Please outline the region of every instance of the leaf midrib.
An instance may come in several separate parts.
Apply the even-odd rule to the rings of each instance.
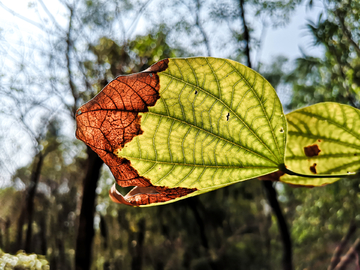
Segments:
[[[218,135],[211,132],[200,127],[189,123],[177,118],[171,116],[153,112],[154,111],[150,111],[143,114],[150,114],[162,117],[165,117],[172,120],[177,121],[191,127],[195,129],[197,129],[226,142],[238,147],[256,156],[260,157],[269,161],[277,166],[278,164],[274,161],[265,156],[253,151],[250,149],[243,146]]]
[[[209,165],[203,164],[185,163],[175,162],[161,161],[150,159],[143,158],[130,156],[123,155],[120,153],[118,154],[121,158],[125,158],[131,160],[137,160],[142,161],[159,164],[173,165],[178,166],[198,167],[211,168],[215,168],[217,169],[222,168],[226,169],[230,168],[235,169],[262,169],[267,168],[271,169],[278,168],[278,166],[250,166],[220,165]]]

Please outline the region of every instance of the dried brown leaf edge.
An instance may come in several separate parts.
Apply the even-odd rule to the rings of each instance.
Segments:
[[[151,180],[142,176],[131,166],[131,162],[127,159],[118,157],[114,153],[121,149],[136,136],[140,136],[143,132],[141,129],[141,117],[138,112],[147,112],[149,106],[154,106],[157,101],[160,97],[159,93],[160,85],[158,73],[167,69],[169,60],[165,59],[156,63],[146,70],[142,72],[126,76],[120,76],[112,81],[97,95],[91,100],[79,108],[76,113],[76,120],[77,126],[76,133],[76,137],[81,140],[93,150],[109,167],[115,178],[117,184],[123,187],[135,186],[132,190],[124,196],[117,191],[115,183],[112,187],[109,192],[111,199],[115,202],[133,206],[147,205],[155,203],[164,202],[185,196],[197,190],[196,189],[180,188],[170,188],[163,186],[155,186],[151,184]]]

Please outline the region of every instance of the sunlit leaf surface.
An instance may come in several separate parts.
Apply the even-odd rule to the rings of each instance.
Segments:
[[[357,172],[360,168],[360,111],[350,106],[329,102],[317,104],[297,110],[286,115],[288,122],[288,138],[285,163],[288,169],[304,174],[316,175],[317,174],[346,174],[350,172]],[[280,177],[281,181],[297,185],[320,186],[337,181],[340,178],[309,178],[286,175]]]
[[[235,183],[277,171],[280,164],[284,164],[284,152],[287,128],[281,104],[273,88],[262,76],[250,69],[236,62],[227,59],[203,58],[169,59],[167,68],[160,69],[153,66],[151,70],[130,76],[119,77],[108,85],[99,95],[79,109],[81,114],[77,115],[78,125],[77,135],[96,151],[110,167],[119,186],[138,186],[124,197],[113,187],[110,194],[114,201],[135,205],[146,205],[169,202],[199,194]],[[150,103],[141,109],[137,109],[139,100],[133,100],[139,92],[142,100],[156,95],[155,104]],[[139,126],[136,132],[120,134],[134,123]],[[95,112],[105,116],[100,119],[91,120],[86,114],[91,113],[96,119]],[[148,91],[143,90],[154,81],[154,85],[160,84],[160,88],[150,87]],[[120,114],[116,121],[111,118],[105,119],[111,114]],[[145,86],[136,82],[141,78],[148,81]],[[117,136],[110,128],[104,129],[104,125],[117,129]],[[122,90],[124,77],[126,80],[127,91]],[[92,121],[98,121],[97,127],[92,128]],[[154,93],[153,89],[159,92],[160,98]],[[86,134],[90,131],[94,134],[90,137]],[[121,165],[113,165],[114,161]]]

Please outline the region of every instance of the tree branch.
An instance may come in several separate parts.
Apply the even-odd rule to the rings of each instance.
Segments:
[[[360,252],[360,238],[357,238],[355,242],[349,249],[345,256],[342,257],[340,261],[334,269],[335,270],[346,270],[349,263],[358,257],[358,253]],[[358,262],[356,262],[356,263],[358,267]]]
[[[139,20],[142,14],[146,9],[146,7],[153,1],[151,0],[147,1],[141,6],[141,7],[135,17],[131,24],[127,30],[126,33],[131,33],[133,32],[136,27]],[[124,37],[124,42],[126,42],[126,37]],[[133,27],[134,29],[132,29]]]
[[[51,19],[53,23],[56,27],[59,30],[64,33],[64,31],[60,25],[59,25],[54,17],[51,13],[47,8],[43,1],[42,0],[38,0],[38,1],[41,5],[44,10],[47,14],[50,19]]]
[[[35,161],[33,170],[31,176],[29,188],[28,187],[26,198],[26,212],[28,219],[28,225],[26,233],[26,237],[25,246],[24,248],[27,253],[29,253],[33,252],[32,247],[32,237],[33,235],[32,230],[32,226],[34,215],[34,200],[36,193],[37,187],[39,182],[41,170],[42,168],[44,157],[40,151],[37,156],[34,159]]]
[[[31,24],[41,30],[47,33],[51,33],[52,34],[51,32],[47,32],[43,25],[36,23],[36,22],[29,19],[25,17],[14,11],[6,6],[0,1],[0,6],[4,9],[10,13],[14,16],[15,16],[24,21],[30,24]]]
[[[341,254],[343,253],[344,249],[348,242],[351,236],[355,233],[356,229],[356,225],[353,223],[352,223],[349,228],[347,233],[342,239],[339,245],[337,246],[331,259],[331,262],[327,270],[333,270],[341,260]]]

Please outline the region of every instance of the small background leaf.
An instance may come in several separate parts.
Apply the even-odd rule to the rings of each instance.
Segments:
[[[288,122],[288,139],[285,162],[287,168],[298,173],[314,175],[315,169],[318,174],[345,174],[348,172],[355,172],[360,169],[360,111],[350,106],[331,102],[317,104],[297,110],[286,115]],[[337,181],[340,178],[308,178],[286,175],[279,177],[282,182],[301,185],[319,186]],[[309,148],[304,150],[304,146]]]
[[[143,134],[135,138],[116,154],[120,157],[129,159],[140,175],[150,179],[153,185],[175,187],[198,188],[196,192],[189,194],[192,196],[237,182],[273,172],[278,170],[278,166],[284,162],[285,137],[287,132],[286,122],[281,104],[272,86],[259,74],[239,63],[227,59],[207,58],[202,58],[171,59],[167,69],[159,74],[160,82],[160,98],[154,107],[150,107],[148,112],[142,113],[141,126]]]

